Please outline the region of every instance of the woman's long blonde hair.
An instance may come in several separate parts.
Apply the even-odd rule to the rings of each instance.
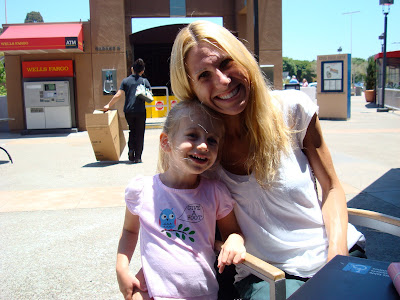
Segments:
[[[257,62],[249,51],[235,36],[222,26],[206,21],[196,21],[181,30],[176,37],[172,50],[170,64],[171,86],[176,97],[181,100],[187,100],[197,98],[191,87],[185,63],[186,56],[191,48],[203,41],[213,44],[224,51],[235,61],[242,65],[249,72],[250,88],[249,102],[244,111],[245,129],[250,137],[249,155],[246,165],[249,173],[253,172],[257,181],[261,186],[266,187],[273,178],[279,165],[282,152],[286,154],[290,146],[290,130],[285,124],[280,106],[273,100],[266,82]]]

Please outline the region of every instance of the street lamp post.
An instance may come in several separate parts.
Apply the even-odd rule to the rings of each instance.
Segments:
[[[387,55],[386,55],[387,33],[387,17],[390,11],[390,7],[394,2],[394,0],[380,0],[380,5],[384,5],[382,7],[382,11],[384,15],[384,27],[383,58],[383,65],[382,63],[383,72],[382,76],[381,103],[377,109],[377,112],[387,112],[389,108],[385,108],[385,95],[386,75]]]
[[[378,36],[379,40],[381,40],[381,51],[383,54],[384,50],[384,33],[382,33],[379,37]]]
[[[253,4],[254,22],[254,51],[257,62],[259,62],[259,17],[258,0],[254,0]]]

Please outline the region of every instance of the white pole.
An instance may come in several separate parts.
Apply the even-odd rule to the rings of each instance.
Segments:
[[[356,13],[360,13],[360,11],[352,11],[354,12],[350,12],[342,13],[342,15],[350,14],[350,48],[351,60],[353,59],[352,52],[352,15]],[[352,78],[353,72],[352,65],[352,61],[350,61],[351,69],[351,86],[353,83],[353,76]]]
[[[351,26],[350,35],[350,52],[352,57],[352,13],[350,16],[350,25],[351,23],[350,28]]]

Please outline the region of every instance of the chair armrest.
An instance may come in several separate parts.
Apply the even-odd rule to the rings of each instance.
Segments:
[[[266,277],[271,280],[276,281],[285,278],[285,273],[278,268],[264,261],[249,253],[247,253],[243,264],[248,267],[250,272],[257,276],[261,275]],[[216,240],[215,245],[215,253],[219,253],[224,242]]]
[[[249,253],[246,253],[245,261],[242,263],[258,273],[263,275],[274,281],[280,280],[285,278],[285,274],[283,271],[276,267],[256,257]]]
[[[395,217],[388,215],[372,211],[365,210],[352,208],[348,208],[349,222],[354,225],[358,225],[363,226],[377,230],[383,232],[398,236],[400,236],[400,218]]]

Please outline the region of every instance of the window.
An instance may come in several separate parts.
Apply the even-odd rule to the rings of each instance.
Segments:
[[[170,0],[170,17],[186,17],[186,0]]]

